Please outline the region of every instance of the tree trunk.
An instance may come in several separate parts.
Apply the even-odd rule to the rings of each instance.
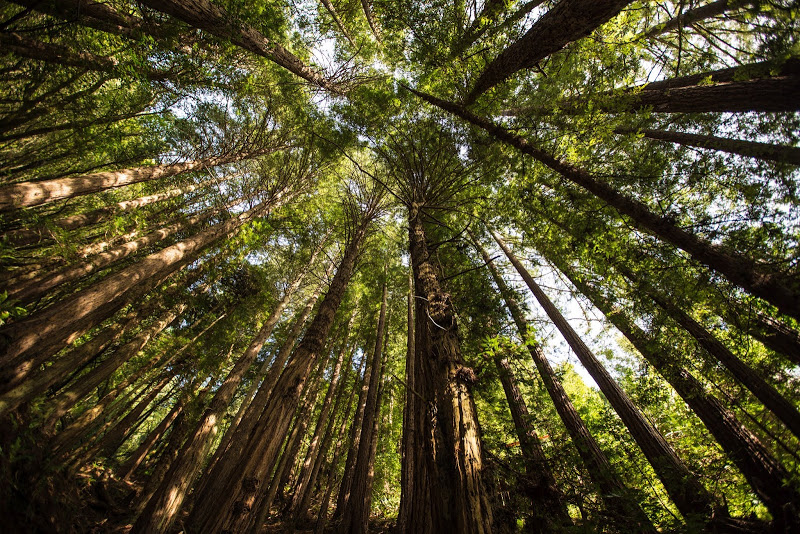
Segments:
[[[257,487],[274,465],[279,449],[291,421],[307,378],[315,362],[319,357],[334,321],[334,317],[355,268],[355,263],[373,217],[377,212],[372,209],[363,215],[361,221],[355,222],[350,241],[346,247],[339,267],[315,316],[275,386],[257,427],[264,431],[255,431],[256,438],[247,449],[253,453],[242,458],[236,474],[232,479],[234,486],[227,496],[226,503],[219,503],[219,517],[225,528],[234,531],[244,531],[253,518],[251,512],[256,494],[247,490],[253,481]]]
[[[372,494],[371,473],[373,469],[374,459],[373,440],[377,438],[372,434],[379,415],[380,401],[378,394],[379,385],[382,379],[383,339],[386,334],[386,310],[388,298],[388,290],[387,283],[384,279],[382,295],[382,300],[376,334],[376,340],[372,355],[371,372],[366,397],[358,450],[353,470],[350,495],[343,514],[338,530],[341,534],[366,534],[368,530],[368,525]]]
[[[336,413],[342,411],[342,403],[344,400],[346,375],[341,380],[337,389],[337,393],[335,403],[332,411],[330,415],[323,439],[318,452],[311,468],[311,472],[307,482],[305,491],[296,508],[300,513],[306,514],[305,519],[310,520],[309,512],[311,496],[323,464],[327,459],[328,452],[334,437],[334,433],[336,422]],[[347,400],[346,411],[346,415],[349,415],[350,406],[354,396],[355,388],[352,388]],[[353,347],[350,347],[351,355],[345,373],[351,368]],[[344,436],[346,429],[346,422],[342,424],[343,427],[337,436]],[[256,521],[253,534],[259,534],[255,529],[261,525]],[[340,439],[340,443],[345,441]]]
[[[680,355],[673,355],[670,350],[638,327],[619,309],[596,288],[583,281],[562,263],[562,270],[579,291],[586,296],[633,345],[652,366],[667,380],[695,414],[699,417],[726,453],[743,474],[755,492],[766,506],[778,524],[784,523],[788,518],[786,513],[800,504],[800,498],[788,482],[791,476],[752,433],[717,399],[708,393],[701,383],[677,362],[681,361]]]
[[[630,217],[635,227],[662,239],[685,251],[698,261],[717,271],[736,285],[774,305],[782,312],[800,319],[800,290],[795,282],[746,256],[705,240],[681,228],[668,218],[655,213],[640,201],[624,195],[599,178],[586,171],[559,160],[534,147],[524,139],[496,125],[490,121],[473,114],[458,105],[443,101],[429,95],[412,90],[416,94],[428,102],[454,114],[483,129],[501,141],[531,156],[575,184],[587,190],[626,216]]]
[[[328,473],[325,494],[318,514],[317,523],[315,530],[315,534],[321,534],[327,523],[327,514],[334,489],[337,469],[341,457],[341,453],[350,442],[340,438],[337,442],[332,460],[328,466]],[[344,413],[341,419],[339,429],[337,436],[345,436],[350,418],[351,413],[354,407],[354,403],[356,388],[358,384],[358,379],[365,370],[367,358],[362,358],[359,368],[353,375],[353,385],[350,391]]]
[[[658,430],[652,426],[584,343],[499,236],[492,231],[493,236],[535,297],[599,387],[602,392],[629,430],[661,481],[670,497],[688,522],[710,520],[713,510],[713,502],[711,497],[696,477],[683,463]]]
[[[619,270],[624,276],[633,282],[662,308],[666,311],[669,316],[690,334],[707,353],[718,361],[797,437],[800,437],[800,413],[795,406],[762,378],[755,370],[740,359],[727,348],[722,342],[673,302],[639,279],[632,271],[624,267]]]
[[[124,442],[137,425],[140,418],[147,408],[156,398],[167,384],[175,378],[170,373],[164,373],[160,380],[152,386],[143,399],[107,432],[92,446],[84,452],[75,455],[74,465],[78,465],[98,457],[110,457]]]
[[[28,359],[45,360],[130,302],[133,289],[139,286],[155,287],[160,280],[197,258],[203,250],[218,240],[230,234],[249,220],[264,213],[272,202],[266,201],[213,227],[200,231],[191,237],[156,252],[79,292],[30,317],[0,329],[0,334],[10,340],[1,361],[7,366],[12,362]],[[23,363],[15,366],[16,379],[20,379],[30,373],[30,368]]]
[[[51,223],[60,230],[70,231],[94,225],[111,219],[114,215],[135,210],[151,204],[184,195],[194,191],[202,189],[215,182],[210,180],[199,184],[169,189],[161,193],[145,196],[133,200],[119,202],[115,204],[87,212],[57,219]],[[19,247],[46,242],[56,238],[49,226],[39,226],[31,228],[20,228],[6,232],[2,235],[12,246]]]
[[[523,492],[530,496],[533,515],[528,521],[529,531],[544,534],[572,526],[572,522],[541,445],[538,436],[530,423],[530,417],[525,401],[520,392],[508,360],[498,353],[494,359],[512,417],[519,441],[525,467],[525,478],[521,484]]]
[[[243,401],[240,419],[231,423],[205,473],[202,477],[193,496],[193,505],[187,523],[194,530],[198,532],[204,531],[206,523],[215,521],[217,507],[213,506],[218,500],[217,492],[220,482],[230,480],[241,457],[246,453],[251,434],[262,414],[263,408],[267,403],[299,336],[323,289],[322,285],[318,285],[316,289],[309,298],[304,308],[294,322],[268,371],[251,401],[246,397]],[[248,397],[253,394],[249,392]]]
[[[472,90],[464,101],[465,106],[471,104],[484,92],[508,78],[519,70],[533,67],[552,54],[560,50],[570,43],[587,36],[600,26],[618,14],[632,0],[609,0],[602,2],[591,0],[560,0],[557,4],[538,19],[531,28],[517,41],[509,46],[487,65],[474,84]]]
[[[314,432],[310,440],[305,459],[302,466],[301,473],[295,486],[294,493],[289,508],[289,513],[297,520],[303,520],[308,511],[308,503],[312,487],[310,487],[312,474],[317,458],[322,452],[323,431],[328,427],[328,419],[332,417],[331,411],[334,407],[333,402],[340,384],[342,365],[344,361],[345,354],[350,354],[345,368],[349,368],[353,352],[349,338],[349,325],[344,335],[339,353],[331,375],[330,382],[317,421]],[[351,318],[351,324],[354,317],[354,314]]]
[[[673,18],[663,23],[656,26],[645,33],[645,37],[654,38],[677,29],[691,26],[696,23],[702,21],[745,7],[752,5],[757,2],[750,0],[717,0],[699,7],[682,12]]]
[[[0,187],[0,213],[71,198],[142,182],[155,180],[185,173],[253,158],[286,148],[287,147],[277,147],[248,153],[236,153],[224,156],[216,156],[187,162],[131,168],[117,171],[107,171],[79,176],[13,184]]]
[[[23,303],[29,303],[64,285],[82,278],[110,266],[127,257],[135,254],[141,250],[162,242],[187,228],[197,225],[222,211],[239,203],[242,199],[238,199],[224,207],[208,209],[200,213],[160,228],[141,237],[105,251],[73,264],[57,272],[32,279],[24,285],[19,285],[9,290],[9,295]]]
[[[217,430],[217,422],[227,408],[240,382],[255,360],[263,345],[271,334],[288,302],[302,281],[302,276],[297,276],[287,289],[274,310],[231,370],[223,383],[216,392],[212,400],[200,420],[194,433],[184,446],[178,459],[171,467],[162,485],[149,502],[133,527],[133,532],[165,532],[169,530],[177,513],[180,509],[187,492],[194,481],[211,446]]]
[[[515,297],[482,247],[472,238],[486,263],[517,328],[520,337],[528,348],[530,354],[559,415],[569,434],[590,477],[606,507],[618,524],[634,532],[655,533],[655,529],[626,486],[613,470],[605,454],[586,426],[563,387],[536,340],[528,335],[528,323]]]
[[[492,532],[492,513],[482,479],[482,453],[478,422],[470,386],[476,379],[474,372],[462,363],[456,320],[449,295],[441,289],[437,275],[431,263],[419,204],[411,204],[409,208],[409,242],[417,300],[415,336],[415,387],[424,400],[410,423],[416,426],[418,459],[412,477],[413,493],[405,497],[409,500],[409,531],[422,534],[436,532],[455,532],[479,534]]]
[[[362,356],[365,361],[363,377],[356,406],[356,411],[351,425],[347,442],[349,445],[342,478],[337,497],[337,502],[333,517],[334,521],[339,521],[346,513],[352,488],[352,484],[356,461],[359,450],[367,397],[372,373],[374,369],[373,364],[374,359],[369,357],[366,353]]]
[[[300,449],[302,440],[305,435],[317,398],[320,381],[317,376],[312,375],[311,384],[303,393],[303,398],[301,402],[290,433],[281,456],[274,470],[270,468],[265,471],[264,481],[270,480],[270,485],[259,490],[257,485],[251,487],[253,494],[253,505],[250,509],[255,511],[251,527],[252,531],[259,532],[261,526],[267,518],[274,502],[279,493],[282,494],[291,477],[291,472]],[[322,374],[324,367],[325,360],[320,360],[318,374]]]
[[[342,94],[341,88],[319,72],[304,64],[301,60],[279,44],[271,41],[256,29],[248,25],[232,23],[234,18],[222,8],[206,0],[143,0],[142,3],[155,10],[172,16],[221,39],[226,40],[255,54],[266,58],[312,84],[337,94]]]
[[[678,132],[663,130],[618,128],[613,131],[619,134],[633,134],[640,133],[646,138],[689,146],[716,150],[748,157],[796,165],[800,165],[800,148],[796,147],[718,137],[709,135]]]
[[[423,410],[419,406],[420,401],[415,393],[413,379],[415,375],[414,359],[415,351],[414,339],[415,335],[414,325],[415,321],[414,314],[415,305],[413,269],[409,265],[408,274],[407,319],[407,348],[405,372],[405,400],[404,404],[401,449],[401,480],[400,503],[395,531],[399,534],[407,532],[410,519],[409,514],[410,508],[408,504],[411,496],[415,493],[412,485],[414,468],[416,461],[416,452],[415,445],[417,439],[414,434],[416,425],[412,423],[413,416]]]
[[[121,466],[117,471],[117,476],[122,480],[129,480],[133,474],[154,446],[165,434],[172,426],[176,419],[183,411],[185,403],[185,399],[179,398],[170,411],[139,445],[137,448]]]
[[[129,69],[151,81],[158,81],[168,79],[175,74],[171,72],[155,70],[131,64],[121,66],[114,57],[99,56],[85,51],[77,52],[61,45],[47,43],[27,38],[13,32],[4,33],[0,34],[0,43],[6,51],[11,52],[20,57],[37,60],[58,65],[77,67],[86,70],[103,72],[118,73]]]

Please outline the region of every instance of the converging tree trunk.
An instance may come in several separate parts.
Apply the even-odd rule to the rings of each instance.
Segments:
[[[499,236],[492,231],[493,237],[526,283],[535,297],[599,387],[602,392],[629,430],[661,481],[670,497],[688,522],[710,520],[713,509],[712,498],[696,477],[683,463],[661,433],[646,420],[644,416],[584,343]]]
[[[800,289],[794,280],[740,253],[703,239],[681,228],[669,219],[654,212],[645,204],[620,192],[601,179],[582,169],[560,160],[535,147],[522,138],[495,124],[468,111],[459,105],[447,102],[417,91],[411,90],[421,98],[483,129],[499,140],[531,156],[573,183],[587,190],[623,214],[629,217],[637,228],[652,234],[687,252],[696,260],[714,269],[736,285],[776,306],[780,311],[800,319]]]
[[[515,324],[519,335],[527,347],[551,399],[577,450],[585,467],[606,507],[616,521],[635,532],[654,533],[655,530],[647,516],[636,501],[631,492],[614,471],[606,455],[592,436],[536,340],[529,334],[528,323],[515,297],[484,249],[476,240],[475,242],[485,261]]]

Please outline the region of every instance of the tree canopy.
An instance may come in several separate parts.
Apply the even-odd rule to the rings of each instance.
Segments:
[[[7,0],[0,3],[0,515],[10,532],[252,533],[269,532],[361,533],[650,532],[788,533],[800,531],[800,43],[800,6],[789,0],[590,1],[230,0]]]

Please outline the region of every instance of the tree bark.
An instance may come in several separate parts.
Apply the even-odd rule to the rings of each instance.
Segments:
[[[287,147],[277,147],[248,153],[236,153],[223,156],[215,156],[187,162],[130,168],[117,171],[107,171],[79,176],[13,184],[0,187],[0,213],[39,205],[56,201],[121,187],[132,184],[169,177],[188,172],[255,158]]]
[[[709,520],[712,516],[713,505],[711,497],[696,477],[683,463],[658,430],[651,425],[576,333],[500,237],[490,230],[496,241],[530,289],[535,297],[599,387],[602,392],[629,430],[661,481],[678,509],[688,522]]]
[[[702,6],[682,12],[665,22],[654,27],[646,32],[645,36],[651,38],[657,37],[674,30],[687,27],[699,22],[710,19],[728,12],[752,5],[757,2],[750,0],[717,0]]]
[[[271,206],[274,200],[262,203],[221,223],[197,233],[191,237],[149,255],[138,262],[65,299],[30,317],[0,329],[0,335],[10,340],[2,357],[2,362],[6,365],[28,359],[45,360],[72,342],[89,329],[98,324],[129,302],[133,289],[139,286],[155,287],[157,282],[197,258],[205,248],[236,230],[249,220],[262,214]],[[15,366],[15,379],[19,380],[30,372],[30,367],[24,362]]]
[[[407,347],[405,373],[405,401],[404,405],[401,448],[401,481],[400,502],[395,532],[400,533],[407,532],[410,519],[409,514],[409,496],[414,495],[413,480],[414,466],[416,462],[416,453],[415,444],[418,439],[414,436],[415,426],[412,422],[413,414],[420,413],[419,400],[414,391],[415,386],[413,381],[415,374],[414,362],[415,348],[414,286],[413,269],[409,265],[408,274],[407,319]]]
[[[120,467],[117,471],[117,476],[122,480],[129,480],[151,450],[155,444],[159,441],[172,426],[176,419],[183,411],[185,401],[183,398],[179,398],[170,411],[146,437],[137,448]]]
[[[282,494],[291,477],[291,472],[309,423],[311,414],[316,403],[320,381],[312,374],[311,385],[304,392],[290,433],[278,462],[274,470],[270,469],[265,472],[264,480],[270,480],[270,485],[259,491],[257,485],[252,491],[256,494],[253,498],[254,505],[250,509],[256,511],[252,522],[251,529],[254,533],[260,531],[260,527],[266,519],[278,494]],[[325,362],[323,358],[318,365],[318,374],[322,373]]]
[[[114,73],[118,73],[122,67],[115,58],[102,56],[83,51],[77,52],[60,45],[47,43],[24,37],[18,33],[10,32],[0,34],[0,44],[8,51],[22,57],[59,65],[76,67],[85,70]],[[125,69],[131,69],[151,81],[159,81],[174,76],[174,72],[154,70],[149,68],[132,65],[125,65]]]
[[[263,431],[255,431],[255,437],[247,448],[252,453],[241,458],[235,474],[230,481],[234,486],[216,503],[219,511],[216,526],[208,528],[209,532],[224,528],[234,531],[244,531],[253,518],[251,512],[256,494],[248,489],[254,485],[258,486],[274,465],[282,442],[288,428],[311,369],[321,353],[347,286],[354,271],[356,260],[373,218],[377,213],[378,203],[371,203],[368,212],[363,213],[360,221],[355,221],[351,238],[345,249],[340,265],[316,314],[302,339],[279,378],[265,407],[258,425]]]
[[[689,407],[702,421],[726,453],[743,474],[754,491],[765,504],[778,525],[785,526],[791,512],[800,502],[800,497],[788,482],[790,475],[764,446],[756,436],[749,431],[721,401],[709,394],[700,382],[678,363],[682,360],[679,355],[671,354],[671,350],[638,327],[628,316],[608,299],[602,296],[599,290],[580,278],[562,263],[562,271],[582,294],[586,296],[633,345],[652,366],[668,381]]]
[[[115,204],[87,212],[57,219],[51,224],[60,230],[71,231],[90,226],[109,220],[116,214],[132,211],[148,205],[187,194],[194,191],[202,189],[215,182],[210,180],[198,184],[168,189],[162,193],[141,197],[133,200],[119,202]],[[19,247],[46,242],[55,238],[55,234],[47,225],[30,228],[20,228],[6,232],[2,235],[12,246]]]
[[[456,319],[449,295],[442,290],[435,269],[431,263],[419,204],[414,203],[409,206],[409,244],[417,298],[415,338],[415,387],[423,399],[413,420],[408,422],[416,426],[418,460],[413,473],[413,494],[405,497],[409,500],[409,531],[422,534],[437,532],[460,532],[466,534],[480,534],[492,532],[492,512],[482,478],[482,449],[476,411],[470,388],[476,379],[474,372],[463,364],[458,337]]]
[[[309,298],[304,308],[294,322],[269,369],[254,396],[245,408],[238,423],[234,421],[226,432],[205,474],[201,479],[193,497],[194,502],[187,523],[194,531],[201,532],[206,529],[205,525],[215,520],[217,508],[213,505],[218,501],[220,481],[224,484],[231,479],[241,457],[245,454],[254,428],[258,423],[264,407],[267,403],[291,353],[323,289],[322,285],[318,285],[316,289]]]
[[[708,354],[718,361],[797,437],[800,437],[800,413],[795,406],[762,378],[755,370],[740,359],[715,336],[672,301],[655,290],[638,277],[629,268],[621,267],[620,272],[635,284],[656,303],[667,312],[669,316],[691,335]]]
[[[475,241],[477,248],[481,252],[513,320],[516,326],[520,337],[527,347],[553,403],[575,446],[584,465],[608,511],[613,515],[618,523],[635,532],[654,533],[655,530],[647,516],[633,497],[630,491],[613,470],[605,454],[589,431],[536,340],[528,334],[528,324],[516,298],[501,276],[493,262],[489,258],[484,249]]]
[[[217,430],[217,423],[227,408],[242,379],[255,360],[263,345],[271,334],[288,302],[302,281],[302,276],[298,276],[289,286],[271,314],[232,369],[216,393],[200,420],[194,433],[184,446],[178,459],[171,467],[162,485],[152,498],[134,525],[133,532],[165,532],[169,530],[191,485],[194,481],[213,442],[213,437]]]
[[[372,355],[372,370],[368,386],[358,450],[353,470],[350,495],[337,531],[343,534],[365,534],[368,530],[368,525],[372,494],[371,473],[373,469],[374,459],[373,441],[375,440],[374,429],[379,414],[380,400],[378,393],[379,385],[382,379],[383,339],[386,334],[386,312],[388,297],[388,288],[384,279],[381,305],[377,327],[375,344]]]
[[[524,139],[468,111],[459,105],[447,102],[417,91],[408,89],[428,102],[454,114],[483,129],[499,140],[533,157],[568,180],[588,191],[631,219],[636,228],[651,234],[685,251],[696,260],[715,270],[736,285],[776,306],[783,313],[800,319],[800,290],[797,283],[782,273],[778,273],[741,254],[703,239],[681,228],[668,218],[654,213],[645,204],[618,191],[604,181],[584,170],[557,159],[533,146]]]
[[[519,441],[525,467],[525,479],[521,484],[523,492],[530,496],[533,515],[527,522],[530,531],[544,534],[572,526],[572,522],[541,445],[538,436],[530,423],[530,418],[526,403],[520,392],[508,360],[498,353],[494,359]]]
[[[570,43],[587,36],[600,26],[618,14],[632,0],[610,0],[602,2],[591,0],[561,0],[549,10],[517,41],[509,46],[487,65],[474,84],[471,91],[464,101],[464,105],[470,105],[484,92],[508,78],[519,70],[533,67],[540,61],[563,48]]]
[[[800,165],[800,147],[796,147],[719,137],[709,135],[650,129],[640,129],[618,128],[613,131],[619,134],[641,134],[646,138],[689,146],[716,150],[747,157],[796,165]]]
[[[289,508],[289,512],[295,520],[304,520],[308,510],[308,504],[312,488],[311,479],[318,457],[322,452],[323,433],[328,426],[328,419],[332,417],[331,411],[334,407],[334,403],[340,383],[342,368],[345,355],[350,354],[345,368],[349,368],[353,351],[349,339],[349,326],[343,339],[331,376],[328,388],[322,404],[313,435],[311,437],[298,481],[295,485],[294,492]]]
[[[186,229],[197,225],[218,214],[223,210],[240,203],[242,199],[238,199],[224,207],[207,209],[200,213],[180,220],[151,232],[139,238],[109,249],[96,255],[77,262],[54,273],[40,277],[34,278],[25,284],[12,287],[9,291],[9,296],[18,300],[22,303],[29,303],[64,285],[82,278],[110,266],[127,257],[135,254],[141,250],[162,242],[174,235]]]

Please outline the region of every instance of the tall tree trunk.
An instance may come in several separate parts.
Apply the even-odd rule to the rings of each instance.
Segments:
[[[400,533],[406,532],[410,521],[409,512],[409,496],[414,494],[413,481],[413,474],[416,461],[416,453],[415,444],[418,440],[414,435],[416,425],[412,423],[413,414],[421,412],[419,405],[420,400],[415,393],[413,379],[415,375],[414,359],[415,351],[414,339],[415,335],[414,326],[415,322],[414,313],[415,306],[413,269],[409,265],[408,274],[407,319],[407,347],[405,373],[405,401],[404,405],[401,448],[401,481],[400,502],[395,532]]]
[[[336,422],[336,413],[342,411],[342,402],[345,401],[345,376],[340,381],[337,389],[337,393],[335,403],[328,420],[323,439],[318,452],[311,467],[311,471],[303,494],[295,508],[299,513],[306,514],[305,519],[310,520],[309,511],[311,498],[323,464],[327,459],[328,452],[334,437],[334,433]],[[347,400],[346,412],[349,416],[350,405],[355,392],[353,387]],[[348,365],[344,372],[346,375],[352,364],[352,353]],[[346,423],[341,431],[337,436],[343,436],[346,431]],[[261,525],[257,522],[253,525],[254,529]],[[255,530],[253,534],[258,534]]]
[[[696,477],[683,463],[658,430],[653,427],[588,348],[526,270],[500,237],[490,230],[496,241],[530,289],[536,299],[560,332],[629,430],[661,481],[670,497],[688,522],[710,520],[713,510],[713,502],[709,494]]]
[[[136,512],[140,513],[158,490],[161,485],[171,466],[178,458],[183,444],[191,431],[193,421],[187,416],[197,409],[204,411],[205,400],[209,392],[208,387],[198,393],[192,401],[188,401],[187,409],[177,418],[170,434],[169,440],[154,467],[142,491],[137,497],[135,506]],[[201,382],[197,381],[188,389],[192,394],[196,393],[196,387]]]
[[[778,525],[786,526],[790,511],[800,506],[800,497],[788,482],[791,476],[763,445],[756,436],[749,431],[721,401],[706,392],[705,387],[680,364],[681,358],[638,327],[635,323],[596,288],[584,281],[562,262],[558,262],[562,270],[579,291],[586,296],[633,345],[652,366],[667,380],[695,414],[700,418],[717,441],[745,477],[755,492],[765,504]]]
[[[172,188],[160,193],[141,197],[133,200],[125,201],[86,212],[54,220],[51,224],[60,230],[71,231],[90,226],[109,220],[117,214],[136,210],[145,206],[187,194],[197,190],[203,189],[216,181],[209,180],[202,183]],[[47,242],[55,238],[53,231],[47,226],[29,227],[7,231],[3,235],[12,246],[19,247]]]
[[[635,284],[667,312],[669,316],[689,333],[707,353],[717,360],[798,438],[800,438],[800,413],[795,406],[762,378],[755,370],[740,359],[709,331],[672,301],[658,292],[647,284],[627,268],[621,267],[620,272]]]
[[[386,334],[386,312],[388,297],[387,281],[384,279],[381,305],[377,327],[375,344],[372,355],[372,370],[368,386],[357,456],[353,469],[350,496],[338,528],[339,533],[365,534],[368,530],[368,525],[372,493],[370,473],[373,469],[374,458],[373,443],[374,437],[373,432],[380,410],[378,391],[382,376],[381,372],[383,355],[382,351],[383,339]]]
[[[303,393],[291,431],[285,444],[283,452],[274,469],[266,469],[264,480],[270,480],[270,485],[262,488],[251,484],[250,492],[254,493],[253,504],[249,509],[254,512],[254,518],[251,525],[251,531],[260,533],[260,527],[269,515],[273,504],[278,495],[282,494],[291,477],[291,473],[316,403],[320,384],[319,375],[324,370],[326,359],[321,359],[318,365],[318,373],[310,375],[311,384]]]
[[[561,528],[572,526],[572,522],[541,445],[538,436],[530,423],[530,416],[525,401],[520,392],[508,360],[499,353],[494,359],[519,441],[525,468],[525,478],[521,484],[523,492],[530,497],[533,515],[528,521],[529,531],[543,534],[556,531]]]
[[[306,65],[298,58],[278,43],[273,42],[252,26],[234,23],[234,18],[222,8],[206,0],[143,0],[142,3],[156,10],[170,15],[219,38],[226,40],[255,54],[266,58],[312,84],[337,94],[341,94],[341,88],[332,81],[319,72]]]
[[[333,402],[336,397],[341,378],[342,367],[345,355],[350,354],[345,368],[349,368],[353,352],[349,338],[349,326],[343,337],[341,346],[331,376],[324,400],[322,404],[313,435],[311,437],[298,481],[295,485],[294,492],[289,508],[289,512],[295,519],[300,520],[307,519],[303,516],[308,512],[308,498],[311,492],[311,479],[313,470],[322,447],[323,433],[328,426],[328,419],[332,417]],[[351,323],[354,316],[351,316]]]
[[[132,64],[121,66],[114,57],[99,56],[85,51],[78,52],[63,46],[43,42],[28,38],[13,32],[5,32],[0,34],[0,43],[6,51],[11,52],[18,56],[41,61],[58,65],[71,66],[86,70],[103,72],[120,73],[129,69],[151,81],[165,80],[175,75],[173,72],[156,70]]]
[[[142,399],[109,430],[89,448],[84,452],[74,455],[73,465],[79,465],[97,457],[108,457],[117,451],[137,425],[143,413],[162,391],[174,378],[170,373],[164,373],[160,380],[153,385]]]
[[[632,0],[609,0],[602,2],[591,0],[561,0],[538,19],[531,28],[517,41],[506,48],[484,68],[464,102],[465,106],[471,104],[484,92],[508,78],[519,70],[533,67],[541,61],[570,43],[586,36],[619,13]]]
[[[688,133],[662,130],[644,129],[616,128],[614,133],[623,134],[633,134],[640,133],[646,138],[689,146],[716,150],[748,157],[796,165],[800,165],[800,148],[796,147],[718,137],[710,135]]]
[[[220,512],[219,517],[223,527],[233,531],[244,531],[253,519],[251,512],[256,494],[247,490],[253,481],[257,487],[275,464],[278,452],[312,367],[320,355],[334,321],[334,317],[355,268],[356,260],[378,206],[374,203],[359,221],[353,221],[354,227],[338,268],[315,316],[275,386],[257,427],[264,430],[255,434],[256,438],[248,448],[254,453],[242,458],[236,474],[232,479],[234,486],[228,494],[225,503],[218,503]]]
[[[302,276],[297,276],[289,286],[269,317],[231,370],[223,383],[216,392],[209,406],[201,418],[194,433],[184,446],[178,459],[174,462],[161,487],[153,496],[134,525],[133,532],[165,532],[169,530],[190,486],[194,481],[213,442],[213,437],[217,430],[217,422],[227,408],[245,373],[249,370],[261,349],[277,324],[283,311],[302,280]]]
[[[679,227],[672,221],[651,211],[645,204],[618,191],[604,181],[584,170],[557,159],[533,146],[524,139],[500,127],[488,120],[477,116],[458,105],[441,100],[426,94],[411,90],[426,101],[454,114],[483,129],[501,141],[531,156],[575,184],[585,189],[630,218],[636,228],[656,236],[685,251],[695,259],[720,273],[736,285],[776,306],[780,311],[800,319],[800,289],[795,281],[741,254],[703,239]]]
[[[157,336],[189,307],[189,302],[182,302],[167,310],[148,327],[141,331],[129,341],[117,349],[104,361],[81,378],[72,386],[53,399],[48,417],[42,428],[46,431],[52,430],[56,421],[64,415],[81,399],[85,397],[100,384],[109,378],[123,365],[145,348],[148,343]]]
[[[185,404],[185,399],[181,397],[175,403],[171,409],[155,428],[152,429],[136,449],[120,467],[117,471],[117,476],[122,480],[129,480],[151,450],[155,444],[159,441],[172,426],[176,419],[183,411]]]
[[[204,530],[207,522],[214,522],[217,509],[214,505],[218,500],[217,490],[221,481],[230,480],[241,457],[245,454],[253,429],[257,424],[290,355],[323,289],[321,283],[311,295],[288,333],[265,377],[251,401],[246,397],[243,401],[244,410],[241,414],[241,418],[232,422],[192,497],[193,505],[187,523],[194,530],[200,532]]]
[[[0,213],[76,197],[137,183],[169,177],[189,172],[254,158],[286,148],[283,146],[256,151],[209,157],[188,162],[129,168],[117,171],[107,171],[79,176],[13,184],[0,187]]]
[[[477,241],[473,239],[490,270],[493,279],[517,328],[520,337],[526,345],[559,416],[565,426],[600,497],[617,523],[634,532],[654,533],[655,529],[626,486],[613,470],[606,456],[580,416],[536,340],[529,336],[527,321],[516,299],[485,251]]]
[[[327,524],[327,514],[334,489],[337,470],[342,452],[346,446],[350,444],[349,440],[339,439],[334,450],[333,457],[328,467],[328,473],[325,494],[318,514],[317,523],[315,530],[315,534],[321,534]],[[353,385],[350,391],[345,409],[340,421],[339,430],[336,435],[343,437],[346,433],[351,413],[354,407],[355,394],[358,383],[358,379],[365,370],[367,358],[362,358],[359,368],[353,375]]]
[[[141,250],[162,242],[174,235],[190,227],[197,225],[215,215],[224,209],[232,207],[241,202],[240,198],[223,207],[207,209],[200,213],[165,226],[136,239],[112,248],[66,267],[56,272],[32,279],[24,285],[18,285],[9,290],[9,295],[23,303],[29,303],[66,284],[73,282],[112,265],[125,258],[135,254]]]
[[[492,512],[482,480],[482,455],[478,421],[470,386],[476,379],[474,372],[463,364],[458,338],[456,319],[449,295],[442,290],[435,270],[430,260],[420,206],[412,203],[409,207],[409,242],[417,299],[415,338],[415,387],[425,401],[409,423],[416,425],[418,459],[413,474],[413,494],[405,496],[409,501],[409,531],[422,534],[434,532],[489,533],[492,528]]]
[[[371,378],[374,368],[372,364],[374,360],[365,353],[362,357],[365,361],[363,377],[356,406],[356,411],[350,429],[347,442],[349,445],[342,478],[337,497],[337,502],[333,517],[334,521],[339,521],[346,513],[352,489],[352,484],[356,461],[359,450],[367,397]]]
[[[110,316],[129,302],[134,289],[140,286],[153,287],[162,279],[197,258],[204,249],[220,239],[232,233],[252,218],[262,215],[271,205],[272,201],[266,201],[221,223],[197,233],[191,237],[149,255],[136,263],[65,299],[30,317],[0,329],[0,334],[10,341],[0,359],[5,366],[22,361],[15,366],[15,378],[20,379],[30,373],[30,367],[24,362],[31,359],[45,360]]]

